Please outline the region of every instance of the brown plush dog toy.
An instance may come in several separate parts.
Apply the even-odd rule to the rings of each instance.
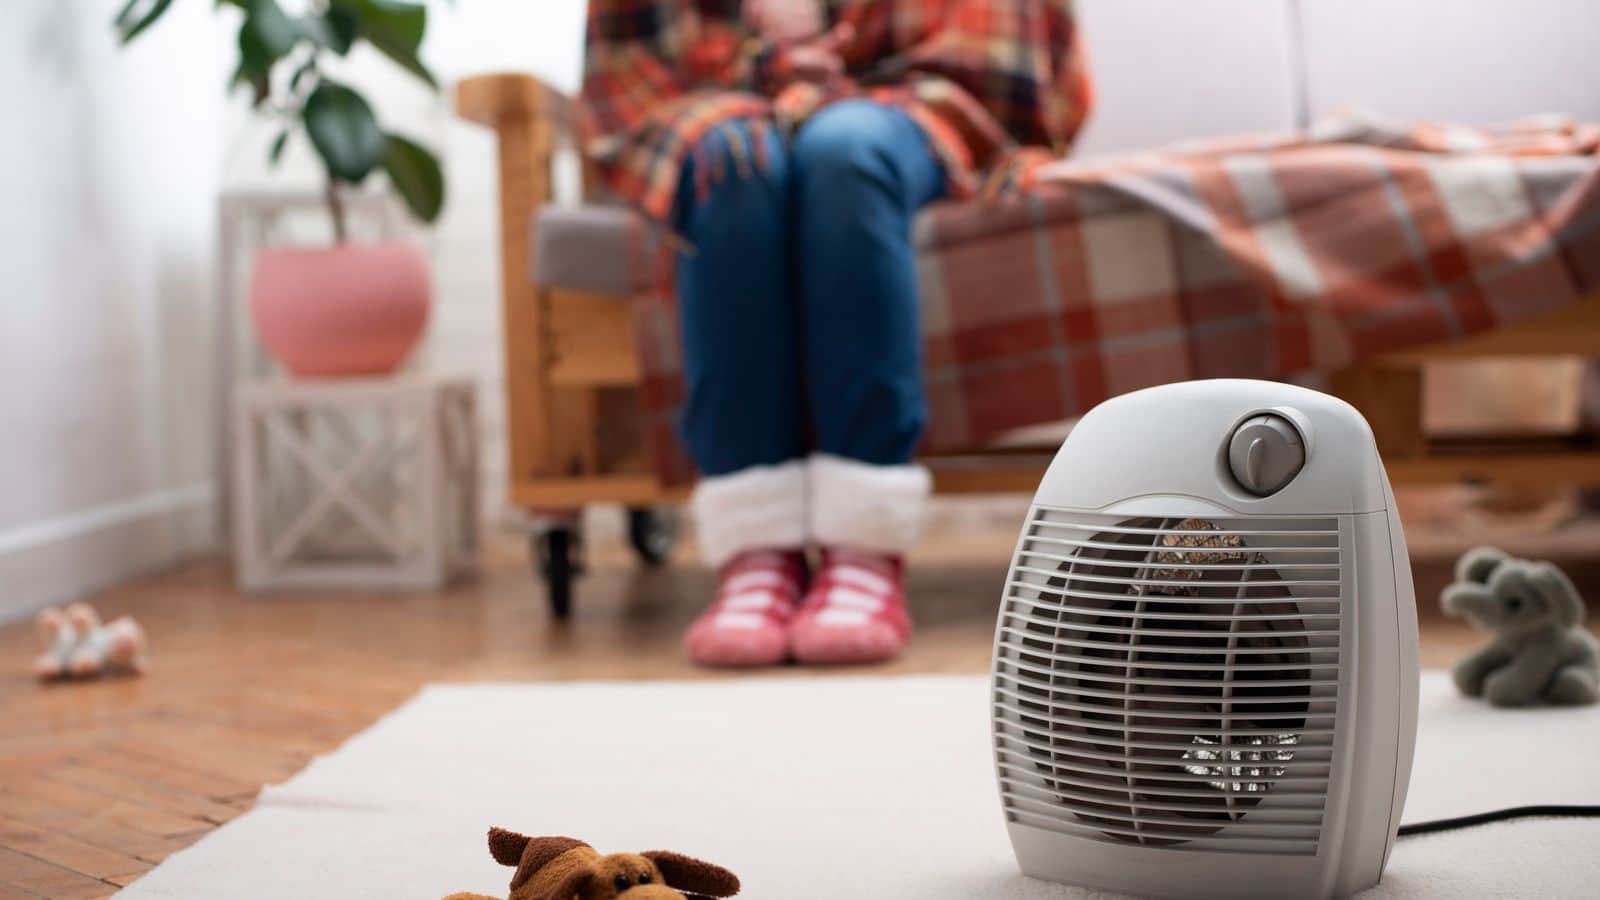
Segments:
[[[488,834],[489,849],[497,863],[517,867],[510,883],[509,900],[678,900],[705,900],[736,895],[740,888],[739,878],[724,868],[671,851],[650,851],[640,854],[600,854],[586,843],[569,837],[530,837],[495,827]],[[482,894],[456,893],[443,900],[496,900]]]

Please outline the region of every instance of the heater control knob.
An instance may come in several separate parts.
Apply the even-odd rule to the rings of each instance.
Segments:
[[[1299,473],[1306,460],[1306,451],[1301,434],[1289,420],[1279,415],[1264,413],[1252,417],[1239,425],[1230,437],[1227,455],[1232,474],[1240,485],[1257,496],[1268,496],[1282,489]]]

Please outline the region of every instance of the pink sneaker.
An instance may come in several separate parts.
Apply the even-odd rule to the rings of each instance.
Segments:
[[[722,567],[716,600],[691,626],[683,641],[689,656],[697,664],[716,667],[752,667],[773,665],[786,661],[788,650],[786,627],[794,615],[806,586],[808,570],[804,555],[798,551],[754,550],[739,555]]]
[[[890,659],[899,653],[910,638],[911,626],[904,595],[901,558],[836,548],[824,551],[822,566],[790,630],[790,647],[795,658],[802,663],[832,664],[878,662]]]

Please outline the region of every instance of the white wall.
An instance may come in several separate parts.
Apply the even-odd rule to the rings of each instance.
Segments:
[[[1544,112],[1567,112],[1587,121],[1600,121],[1600,53],[1596,53],[1596,36],[1600,34],[1600,2],[1588,0],[1303,0],[1311,107],[1320,114],[1346,103],[1369,107],[1395,118],[1490,124]]]
[[[1096,91],[1096,105],[1074,151],[1081,156],[1096,156],[1152,147],[1188,138],[1282,129],[1291,123],[1288,31],[1283,0],[1077,0],[1076,6]]]
[[[1600,2],[1585,0],[1296,0],[1077,0],[1098,95],[1098,106],[1077,147],[1080,154],[1095,155],[1138,149],[1190,137],[1285,128],[1293,125],[1292,7],[1299,7],[1309,111],[1315,117],[1348,105],[1365,107],[1395,118],[1491,124],[1542,112],[1562,111],[1592,122],[1600,119],[1600,53],[1594,52],[1594,36],[1600,33]]]
[[[0,144],[0,260],[8,295],[0,304],[0,568],[0,620],[171,560],[206,538],[202,523],[209,493],[208,424],[189,412],[206,394],[212,212],[220,176],[222,102],[215,87],[225,75],[209,4],[182,4],[144,46],[120,54],[110,31],[114,3],[11,0],[0,36],[0,108],[5,110],[8,138]]]

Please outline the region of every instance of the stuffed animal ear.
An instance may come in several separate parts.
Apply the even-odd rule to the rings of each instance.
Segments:
[[[1458,560],[1455,570],[1456,581],[1486,584],[1490,577],[1499,566],[1510,558],[1504,551],[1491,547],[1479,547],[1470,550]]]
[[[1529,580],[1545,599],[1559,622],[1568,628],[1577,626],[1584,620],[1586,611],[1583,601],[1575,585],[1561,569],[1548,562],[1540,562],[1530,567]]]
[[[523,851],[532,838],[527,836],[497,827],[492,827],[488,833],[488,846],[494,860],[503,866],[516,866],[520,861]]]
[[[494,826],[488,833],[488,842],[491,854],[501,865],[518,867],[511,881],[512,890],[518,888],[552,860],[573,848],[586,846],[585,842],[573,838],[556,836],[531,837]],[[569,895],[556,895],[565,900]]]
[[[716,898],[733,896],[740,891],[740,882],[737,876],[722,867],[685,855],[669,851],[648,851],[641,855],[651,860],[661,871],[667,885],[689,894]]]
[[[1475,608],[1481,610],[1485,604],[1489,593],[1488,589],[1483,584],[1458,581],[1445,587],[1441,594],[1440,600],[1443,611],[1449,616],[1458,617],[1466,615],[1468,611]]]

